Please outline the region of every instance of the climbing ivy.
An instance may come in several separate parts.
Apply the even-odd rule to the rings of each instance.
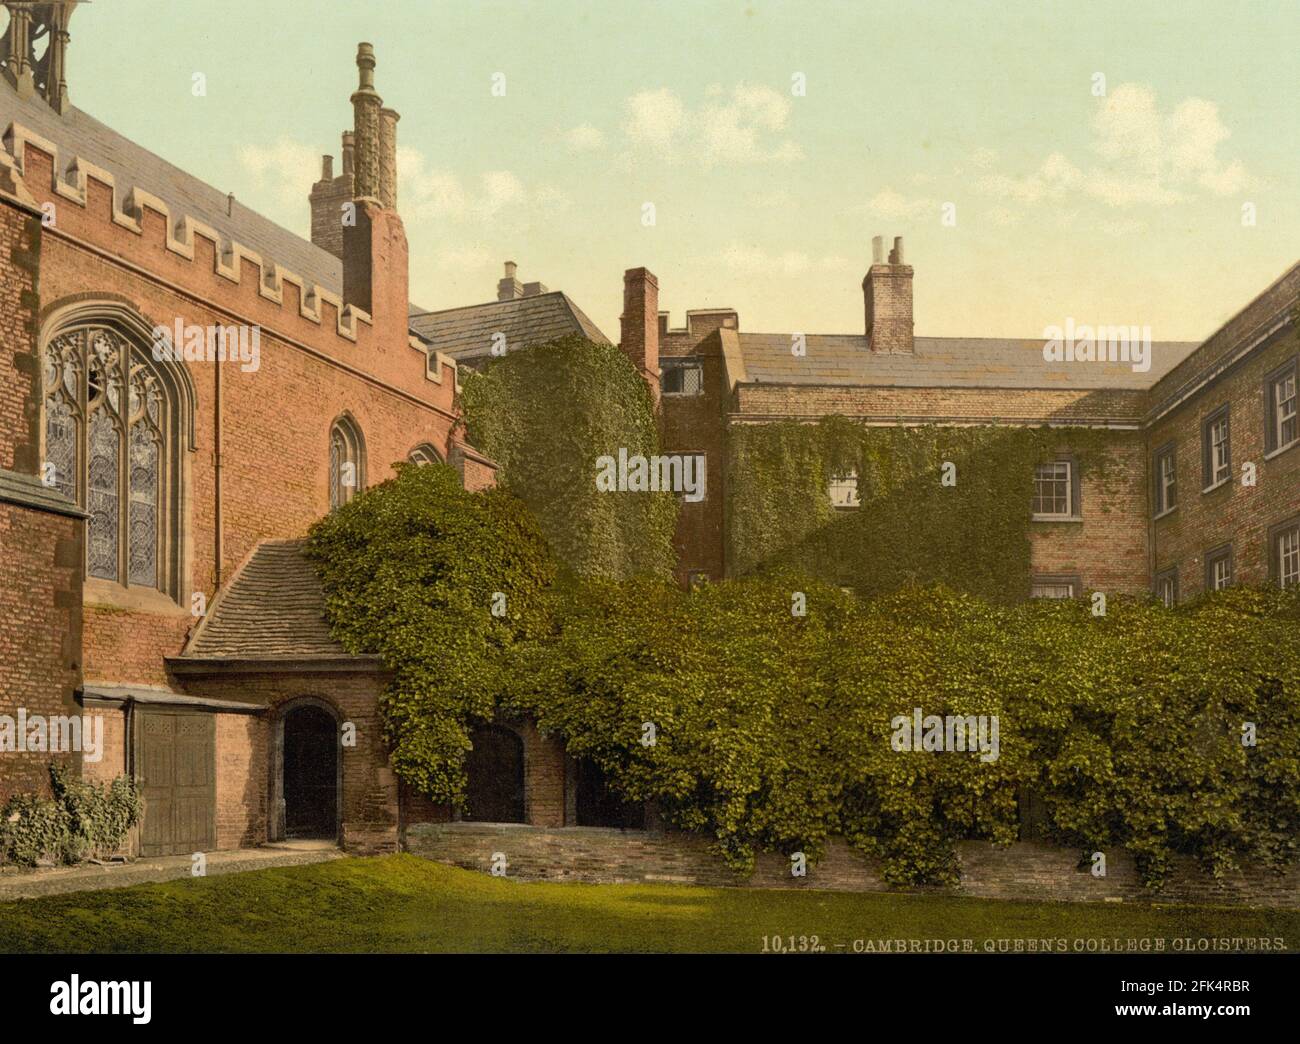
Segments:
[[[1068,452],[1084,476],[1098,479],[1108,493],[1116,478],[1107,465],[1118,436],[1102,430],[992,427],[871,427],[832,415],[814,423],[733,424],[728,434],[727,539],[734,574],[779,567],[796,568],[867,596],[892,592],[904,584],[936,582],[999,601],[1025,596],[1030,572],[1030,509],[1035,465]],[[860,508],[835,509],[827,494],[831,477],[853,471],[858,475]]]
[[[953,881],[956,841],[969,837],[1007,843],[1018,835],[1017,800],[1026,787],[1040,795],[1049,836],[1087,853],[1129,851],[1150,883],[1159,884],[1181,852],[1220,874],[1240,864],[1283,867],[1296,859],[1300,821],[1300,590],[1233,588],[1170,611],[1150,598],[1111,597],[1102,616],[1086,601],[1000,603],[942,586],[909,586],[868,600],[776,567],[688,592],[656,577],[581,577],[558,571],[538,527],[518,498],[502,490],[467,493],[452,468],[401,466],[397,477],[362,494],[314,527],[308,547],[319,564],[334,632],[350,651],[378,654],[394,676],[381,701],[398,775],[437,801],[460,801],[470,726],[499,714],[527,714],[577,756],[595,760],[619,796],[656,802],[671,824],[708,833],[730,864],[743,870],[761,848],[816,856],[836,833],[881,859],[886,879],[899,884]],[[998,757],[896,750],[893,723],[919,710],[926,716],[981,716],[999,723]]]
[[[831,587],[785,574],[713,583],[688,594],[655,582],[587,584],[567,595],[554,641],[536,650],[511,699],[546,729],[562,735],[570,752],[595,760],[623,797],[655,801],[672,824],[709,833],[730,865],[745,870],[761,848],[817,856],[835,833],[882,860],[884,877],[895,884],[952,883],[957,873],[955,842],[963,839],[1016,840],[1020,794],[1032,790],[1045,806],[1045,835],[1091,855],[1129,851],[1149,885],[1160,885],[1181,852],[1218,875],[1244,864],[1280,868],[1295,862],[1300,831],[1300,591],[1234,589],[1172,611],[1149,599],[1112,598],[1103,617],[1082,601],[997,604],[942,588],[913,587],[864,603]],[[926,716],[981,716],[999,723],[997,758],[986,760],[976,753],[900,751],[891,744],[896,718],[911,720],[918,709]]]
[[[473,724],[492,719],[500,694],[509,687],[510,646],[537,636],[546,628],[544,592],[555,576],[553,560],[537,525],[521,501],[502,489],[468,493],[451,466],[398,464],[396,477],[363,492],[313,526],[306,551],[316,562],[325,593],[325,607],[336,637],[351,653],[379,655],[393,677],[379,699],[396,772],[405,781],[437,802],[458,803],[464,790],[463,758]]]
[[[670,493],[602,492],[596,488],[597,459],[626,449],[629,454],[657,454],[659,443],[652,399],[644,382],[627,358],[613,345],[598,345],[575,335],[510,353],[490,362],[482,374],[468,374],[462,395],[469,439],[499,464],[498,483],[527,503],[559,561],[579,574],[623,578],[640,574],[667,575],[673,566],[672,537],[676,519],[676,502]]]

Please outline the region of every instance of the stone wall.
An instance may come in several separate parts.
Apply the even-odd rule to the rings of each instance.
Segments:
[[[524,881],[567,881],[597,883],[675,883],[695,885],[878,892],[893,891],[880,877],[878,865],[838,839],[832,841],[823,859],[802,878],[791,877],[789,858],[773,853],[761,854],[754,875],[745,879],[729,871],[711,851],[707,839],[696,835],[593,828],[548,829],[514,824],[426,823],[408,827],[405,847],[416,856],[488,873],[494,853],[505,855],[507,878]],[[1107,877],[1098,878],[1078,866],[1079,852],[1034,842],[1019,842],[1002,849],[985,842],[964,842],[957,845],[963,876],[956,889],[925,888],[920,891],[1004,899],[1084,901],[1157,901],[1300,908],[1300,869],[1283,876],[1253,870],[1216,881],[1186,862],[1177,864],[1174,876],[1162,892],[1154,896],[1142,887],[1131,859],[1124,852],[1108,853]]]

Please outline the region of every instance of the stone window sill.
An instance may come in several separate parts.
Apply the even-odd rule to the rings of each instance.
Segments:
[[[97,578],[86,578],[83,591],[83,604],[89,608],[104,608],[120,610],[146,612],[161,615],[190,616],[188,609],[179,605],[170,597],[155,589],[133,586],[127,587],[115,582]]]
[[[1300,445],[1300,439],[1296,439],[1284,445],[1276,448],[1265,454],[1263,460],[1268,461],[1278,457]]]

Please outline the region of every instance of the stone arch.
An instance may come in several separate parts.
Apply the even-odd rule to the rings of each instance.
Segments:
[[[301,695],[279,704],[274,711],[270,749],[271,812],[269,828],[270,841],[299,839],[341,840],[343,801],[343,763],[341,743],[342,714],[332,702],[318,697]]]

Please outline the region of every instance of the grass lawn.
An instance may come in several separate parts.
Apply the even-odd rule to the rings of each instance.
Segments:
[[[987,939],[1064,939],[1071,950],[1075,939],[1125,940],[1132,938],[1194,939],[1206,937],[1284,939],[1287,949],[1300,949],[1300,910],[1266,911],[1203,907],[989,901],[928,895],[866,894],[656,886],[517,883],[438,864],[407,855],[366,858],[0,903],[0,952],[762,952],[764,936],[817,936],[830,952],[852,952],[854,939],[972,939],[977,952]]]

